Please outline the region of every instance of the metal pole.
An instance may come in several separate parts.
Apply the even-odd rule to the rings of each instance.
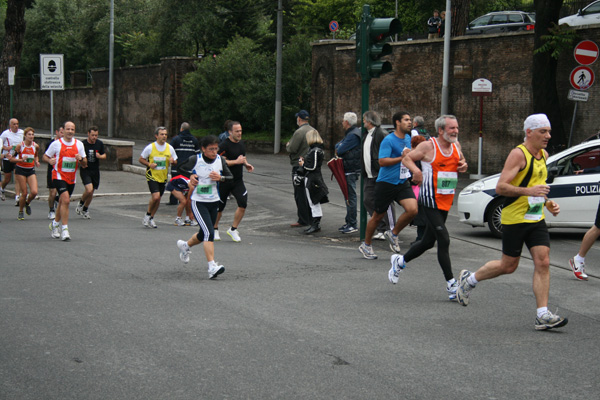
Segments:
[[[114,70],[113,66],[114,56],[114,0],[111,0],[110,7],[110,24],[109,47],[109,77],[108,100],[108,137],[114,137]]]
[[[482,174],[482,148],[483,120],[483,96],[481,96],[480,99],[480,122],[479,139],[478,160],[478,175]]]
[[[50,110],[50,123],[51,123],[50,127],[51,135],[51,139],[55,138],[54,137],[54,118],[53,99],[53,90],[50,90],[50,101],[51,105]]]
[[[9,88],[10,92],[10,119],[14,118],[13,117],[13,91],[12,84]]]
[[[567,149],[571,147],[571,142],[574,129],[575,122],[578,105],[579,101],[575,101],[575,105],[571,124],[569,137]]]
[[[451,17],[451,0],[446,0],[446,14],[444,40],[443,68],[442,100],[441,105],[441,115],[448,114],[449,81],[450,53],[450,47]]]
[[[277,32],[276,77],[275,121],[274,144],[274,154],[278,154],[280,150],[281,132],[281,117],[282,99],[281,101],[282,93],[282,45],[283,23],[283,17],[282,10],[283,12],[282,0],[278,0],[277,19]]]
[[[369,110],[369,86],[371,78],[367,68],[368,59],[367,47],[368,43],[367,28],[370,16],[370,5],[363,5],[363,12],[360,23],[360,40],[362,44],[361,53],[359,56],[361,67],[361,80],[362,84],[361,89],[361,131],[364,135],[364,125],[362,115]],[[360,240],[364,241],[366,232],[367,218],[367,213],[362,200],[364,197],[363,189],[364,185],[363,178],[364,173],[361,173],[360,186],[360,217],[359,222],[360,226],[359,230]],[[362,156],[362,145],[361,147],[361,158]]]

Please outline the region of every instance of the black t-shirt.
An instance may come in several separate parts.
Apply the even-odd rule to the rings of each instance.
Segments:
[[[92,170],[96,171],[99,170],[99,160],[96,156],[96,152],[101,155],[105,154],[104,149],[104,145],[102,141],[98,139],[96,141],[94,144],[90,144],[87,139],[82,141],[84,146],[87,159],[87,166],[88,170]]]
[[[232,142],[228,137],[226,140],[222,142],[219,146],[219,155],[224,156],[227,160],[232,161],[237,159],[241,155],[246,155],[246,150],[245,145],[243,141],[236,143]],[[243,177],[243,172],[244,164],[238,164],[229,166],[229,168],[233,176],[233,180],[241,180]]]

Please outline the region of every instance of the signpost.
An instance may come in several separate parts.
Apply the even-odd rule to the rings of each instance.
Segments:
[[[15,80],[15,68],[14,66],[12,67],[8,67],[8,82],[10,94],[10,119],[12,119],[13,115],[13,88]]]
[[[484,177],[482,174],[482,157],[483,123],[483,97],[491,96],[492,92],[492,82],[484,78],[480,78],[473,81],[472,86],[472,95],[475,97],[479,97],[480,101],[480,116],[479,133],[478,156],[478,171],[477,175],[470,175],[470,179],[480,179]]]
[[[572,70],[569,78],[571,86],[577,90],[570,90],[568,96],[569,100],[575,101],[574,111],[571,126],[568,144],[570,148],[578,105],[580,101],[586,102],[589,98],[589,92],[581,92],[590,88],[593,84],[595,80],[595,75],[593,70],[587,66],[595,63],[599,55],[599,48],[597,44],[590,40],[583,40],[576,45],[574,51],[574,58],[580,65]]]
[[[53,98],[53,90],[64,90],[64,54],[40,54],[40,90],[50,90],[51,116],[51,124],[50,128],[51,132],[51,139],[54,134],[54,121]]]
[[[336,20],[332,20],[331,22],[330,20],[329,27],[330,30],[333,34],[333,39],[335,39],[335,34],[339,28],[339,25],[337,21]]]

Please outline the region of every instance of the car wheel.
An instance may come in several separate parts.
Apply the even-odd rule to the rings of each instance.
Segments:
[[[486,214],[486,219],[490,231],[495,237],[500,238],[502,237],[501,215],[504,204],[505,198],[499,198],[494,200],[488,208]]]

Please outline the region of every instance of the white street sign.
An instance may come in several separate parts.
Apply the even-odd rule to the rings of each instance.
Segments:
[[[589,97],[589,92],[586,92],[574,90],[570,89],[572,90],[569,90],[568,98],[569,100],[578,101],[582,101],[587,102]]]
[[[40,54],[40,90],[64,90],[64,58],[63,54]]]
[[[15,80],[15,67],[8,67],[8,82],[9,86],[14,86]]]
[[[473,81],[472,86],[472,92],[475,93],[491,93],[492,91],[492,85],[491,81],[488,80],[483,78],[480,78]]]

